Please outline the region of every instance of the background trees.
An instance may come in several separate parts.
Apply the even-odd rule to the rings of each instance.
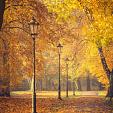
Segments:
[[[45,4],[47,4],[48,9],[53,12],[57,14],[58,20],[68,20],[71,15],[71,20],[73,15],[72,15],[74,10],[79,10],[79,13],[76,14],[79,15],[82,10],[83,14],[82,16],[79,16],[79,22],[82,23],[81,26],[80,26],[83,31],[81,33],[81,37],[79,38],[83,38],[84,41],[86,41],[84,49],[82,52],[84,51],[84,55],[85,57],[84,61],[85,63],[83,67],[89,70],[94,74],[96,74],[98,77],[99,81],[103,80],[102,82],[107,85],[109,78],[111,74],[112,67],[112,65],[110,70],[110,66],[111,64],[107,59],[111,60],[109,58],[104,55],[108,52],[104,52],[105,47],[106,48],[108,49],[112,42],[112,33],[111,33],[113,26],[112,28],[113,23],[111,21],[112,17],[112,8],[113,2],[111,1],[107,1],[101,0],[103,1],[98,0],[88,1],[90,0],[85,1],[83,0],[73,1],[73,2],[65,0],[66,1],[52,2],[52,3],[48,1],[48,3],[46,0]],[[97,69],[98,65],[100,69]],[[63,13],[61,12],[66,12],[68,13]],[[109,53],[111,57],[112,54]],[[84,20],[82,20],[83,18],[84,16]],[[98,73],[98,74],[96,73],[97,71]],[[102,79],[103,77],[104,79],[104,80]],[[93,71],[96,70],[95,72]],[[78,7],[79,5],[79,9]],[[71,22],[73,22],[72,20]],[[109,51],[111,51],[110,49]],[[98,55],[99,52],[99,56]],[[100,56],[100,58],[98,57]],[[102,68],[103,66],[103,70]],[[72,5],[69,5],[70,4]],[[94,63],[91,63],[92,62]]]

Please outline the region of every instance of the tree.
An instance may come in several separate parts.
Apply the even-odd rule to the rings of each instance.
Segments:
[[[2,6],[0,6],[1,19],[0,20],[1,24],[3,24],[2,29],[0,32],[1,36],[0,34],[0,40],[1,40],[0,44],[4,46],[1,47],[3,47],[0,52],[2,53],[1,57],[3,57],[3,63],[0,65],[3,65],[3,68],[0,69],[4,71],[0,71],[3,73],[0,73],[0,79],[2,79],[2,83],[5,84],[4,94],[2,95],[9,96],[10,96],[10,86],[13,86],[11,85],[18,82],[21,77],[20,76],[18,77],[19,76],[15,77],[18,79],[13,79],[15,78],[14,75],[17,75],[17,71],[20,75],[21,70],[19,71],[18,67],[17,69],[17,65],[20,66],[20,60],[17,60],[18,64],[14,63],[14,59],[12,57],[16,56],[13,54],[18,52],[13,51],[12,48],[15,44],[14,44],[13,40],[18,46],[17,42],[17,40],[15,40],[16,34],[16,30],[13,29],[13,33],[12,31],[11,33],[12,24],[14,29],[17,24],[19,29],[20,25],[20,21],[23,19],[21,17],[21,20],[17,19],[21,14],[22,16],[22,9],[19,13],[17,13],[20,8],[17,8],[18,5],[17,5],[15,1],[1,0],[0,2]],[[14,7],[18,9],[15,9],[16,14],[13,12],[13,9]],[[4,17],[4,23],[3,20],[3,15]],[[13,72],[15,72],[14,70],[16,69],[16,73]],[[18,47],[16,48],[14,47],[17,50]],[[0,90],[0,94],[2,93]],[[17,14],[19,15],[17,16],[16,16]],[[12,16],[12,17],[10,16],[11,14]],[[5,83],[6,81],[7,83],[7,84]],[[10,39],[9,37],[10,35]],[[11,80],[10,78],[11,76]],[[18,23],[15,23],[16,22]],[[15,69],[14,68],[15,66]],[[16,80],[18,81],[15,81]],[[12,81],[14,82],[11,82]]]
[[[38,20],[41,25],[40,26],[39,33],[40,31],[39,37],[40,37],[38,41],[36,43],[37,47],[36,48],[36,63],[37,67],[36,68],[37,76],[39,77],[42,75],[43,71],[43,64],[44,60],[43,53],[51,46],[50,42],[54,43],[57,39],[58,38],[51,38],[50,36],[51,26],[55,23],[52,23],[54,19],[53,15],[51,15],[47,12],[46,8],[41,2],[32,0],[34,1],[25,0],[23,3],[23,0],[15,1],[17,0],[6,0],[6,6],[4,14],[4,21],[1,33],[2,34],[0,39],[3,40],[3,43],[0,42],[1,45],[5,43],[6,49],[3,45],[4,49],[2,47],[1,52],[2,50],[3,54],[4,61],[6,61],[5,66],[3,69],[5,72],[5,76],[9,77],[8,75],[10,74],[10,86],[13,87],[14,87],[23,80],[24,76],[32,77],[32,41],[29,31],[28,23],[32,17],[33,14]],[[6,64],[8,64],[8,71],[6,72]],[[52,17],[52,21],[50,21],[50,17]],[[6,52],[7,50],[7,56],[4,52]],[[0,76],[4,75],[3,74],[2,72]],[[50,25],[48,24],[49,22],[50,24]],[[4,56],[5,54],[5,58]],[[10,66],[10,70],[9,68]]]
[[[98,51],[101,61],[101,63],[106,74],[109,81],[109,83],[110,87],[109,85],[107,96],[111,98],[112,96],[113,98],[113,90],[112,79],[110,79],[112,75],[112,73],[109,68],[103,51],[103,46],[108,45],[112,42],[112,35],[111,33],[112,27],[110,27],[111,26],[113,25],[111,22],[112,15],[112,11],[111,7],[113,2],[111,1],[101,1],[95,0],[95,5],[91,7],[86,7],[88,6],[84,5],[84,2],[82,1],[80,1],[81,4],[84,8],[84,10],[87,16],[89,21],[90,21],[92,31],[96,34],[92,34],[93,36],[92,35],[92,40],[97,46]],[[96,10],[95,11],[95,6],[99,8]],[[108,28],[109,25],[109,27],[109,29],[105,29]],[[98,17],[97,15],[98,12]],[[102,18],[103,16],[103,20]]]
[[[112,18],[113,20],[112,11],[112,6],[113,2],[109,0],[108,1],[102,0],[94,0],[92,1],[88,0],[68,1],[68,0],[57,2],[53,2],[51,3],[50,1],[46,0],[45,3],[48,8],[50,12],[54,12],[57,15],[58,19],[56,20],[65,20],[67,21],[70,16],[72,16],[73,11],[76,10],[82,11],[85,16],[84,23],[81,28],[83,28],[84,31],[82,33],[83,40],[86,41],[84,52],[86,57],[87,58],[83,60],[90,61],[91,61],[90,55],[88,55],[89,51],[86,51],[91,47],[91,43],[93,48],[94,47],[90,53],[93,53],[96,49],[99,51],[95,51],[99,53],[100,59],[99,58],[97,54],[97,53],[92,57],[97,59],[95,60],[93,60],[92,66],[90,62],[85,62],[90,70],[91,71],[94,73],[98,70],[99,74],[96,75],[99,76],[103,76],[98,78],[100,79],[101,81],[102,79],[99,78],[105,78],[102,82],[104,82],[107,86],[107,81],[109,81],[110,88],[110,90],[108,90],[108,92],[107,96],[111,97],[112,93],[113,95],[112,89],[111,91],[113,85],[110,85],[111,84],[113,83],[111,78],[112,74],[111,71],[113,67],[110,66],[110,68],[107,66],[111,64],[108,60],[108,58],[110,62],[110,56],[107,58],[105,56],[105,52],[108,53],[105,51],[104,53],[105,48],[109,48],[108,47],[113,40],[112,41],[113,34],[112,36],[113,26]],[[99,63],[96,62],[99,62],[100,68],[100,70],[96,68],[99,66],[95,66]],[[102,66],[104,70],[102,70],[101,66]],[[96,70],[95,72],[91,70]],[[104,77],[105,75],[106,73],[106,77]],[[85,27],[85,28],[83,27],[84,25]],[[80,14],[79,12],[78,15]],[[81,20],[83,21],[82,18]],[[86,33],[85,35],[83,34]],[[105,60],[107,59],[107,61]],[[101,63],[100,61],[101,59]],[[94,64],[95,61],[95,65]],[[82,17],[83,19],[83,16]]]

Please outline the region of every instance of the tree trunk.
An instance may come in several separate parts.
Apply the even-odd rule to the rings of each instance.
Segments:
[[[3,96],[10,96],[10,76],[9,71],[8,58],[8,53],[4,53],[3,56],[3,75],[4,75],[2,79],[2,82],[1,87],[3,92],[0,92],[0,95]]]
[[[103,89],[103,85],[99,82],[96,84],[98,84],[99,90],[100,91],[104,90]]]
[[[2,79],[5,79],[1,82],[3,82],[4,85],[5,83],[5,88],[2,88],[2,91],[0,91],[0,95],[3,94],[3,96],[10,96],[10,79],[9,70],[8,57],[8,53],[6,52],[4,52],[3,57],[4,73],[4,77],[6,77]],[[0,32],[2,27],[3,22],[3,18],[5,9],[5,0],[0,0]],[[7,49],[8,46],[4,40],[3,39],[4,49],[5,50],[7,51],[8,47]]]
[[[8,47],[8,43],[4,40],[2,40],[3,42],[4,48],[2,56],[3,56],[3,78],[1,78],[2,82],[1,86],[0,87],[1,87],[0,94],[2,96],[10,96],[10,78],[9,65],[9,61],[8,63],[9,59]]]
[[[89,74],[86,79],[88,80],[86,80],[87,82],[87,91],[91,91],[90,80]]]
[[[51,90],[51,77],[48,82],[48,88],[50,92]]]
[[[42,83],[42,79],[40,79],[40,91],[44,90],[43,89]]]
[[[110,79],[110,73],[111,73],[109,68],[108,67],[105,57],[103,51],[102,47],[98,47],[98,50],[100,57],[103,68],[108,78],[109,81]]]
[[[33,91],[33,76],[31,79],[31,86],[30,90]]]
[[[55,91],[56,89],[54,81],[52,81],[52,90]]]
[[[82,88],[80,78],[78,78],[77,83],[78,83],[78,87],[79,91],[82,91]]]
[[[48,79],[46,74],[45,79],[45,88],[47,92],[48,90]]]
[[[3,23],[3,18],[5,7],[5,0],[0,0],[0,31]]]
[[[110,76],[109,85],[108,91],[106,97],[110,97],[110,102],[113,97],[113,69]]]
[[[74,79],[72,85],[73,83],[73,96],[75,96],[75,84]]]
[[[111,69],[109,69],[107,64],[106,61],[103,51],[102,47],[98,47],[99,54],[101,59],[101,62],[103,66],[103,68],[106,74],[109,81],[109,86],[108,91],[106,97],[110,97],[110,102],[113,96],[113,68],[111,73],[110,70]]]
[[[32,79],[29,77],[26,78],[28,85],[30,91],[31,89],[31,85]]]

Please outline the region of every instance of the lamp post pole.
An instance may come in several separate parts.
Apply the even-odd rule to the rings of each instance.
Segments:
[[[33,38],[33,95],[32,100],[33,98],[32,103],[32,113],[37,113],[36,110],[36,72],[35,65],[36,67],[35,62],[35,38]]]
[[[66,97],[68,97],[68,63],[66,64],[67,70],[66,68],[67,72],[67,75],[66,80],[67,78],[66,83]]]
[[[31,34],[31,36],[33,40],[33,86],[32,99],[32,113],[37,113],[36,110],[36,64],[35,59],[36,61],[35,47],[35,42],[37,34],[37,28],[39,24],[34,17],[33,17],[31,21],[29,23]]]
[[[61,80],[60,73],[60,69],[61,71],[60,66],[60,62],[61,56],[59,52],[59,76],[58,81],[59,79],[58,84],[59,82],[58,89],[58,99],[61,99],[61,81],[60,78]]]
[[[58,99],[62,100],[61,99],[61,67],[60,69],[61,61],[61,49],[63,46],[59,43],[58,47],[57,45],[58,50],[59,60],[59,70],[58,83]]]
[[[66,61],[66,72],[67,70],[66,77],[66,97],[68,97],[68,77],[69,79],[68,73],[68,69],[69,69],[68,65],[69,59],[67,57],[65,61]]]

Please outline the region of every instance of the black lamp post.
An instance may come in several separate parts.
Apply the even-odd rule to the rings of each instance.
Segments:
[[[67,73],[66,80],[66,97],[68,97],[68,67],[69,69],[68,65],[69,59],[67,57],[65,61],[66,63],[66,75]]]
[[[61,49],[64,47],[59,43],[57,47],[58,49],[59,61],[59,72],[58,85],[58,99],[62,100],[61,99],[61,80],[59,79],[61,79],[60,75],[61,77],[60,70],[61,72],[60,66],[61,60],[60,62],[61,58]]]
[[[29,23],[30,30],[31,32],[31,36],[33,40],[33,87],[32,100],[32,113],[37,113],[36,110],[36,81],[35,83],[36,76],[36,72],[35,65],[36,67],[35,62],[35,41],[37,34],[37,29],[39,24],[34,17],[33,17],[31,21]]]

